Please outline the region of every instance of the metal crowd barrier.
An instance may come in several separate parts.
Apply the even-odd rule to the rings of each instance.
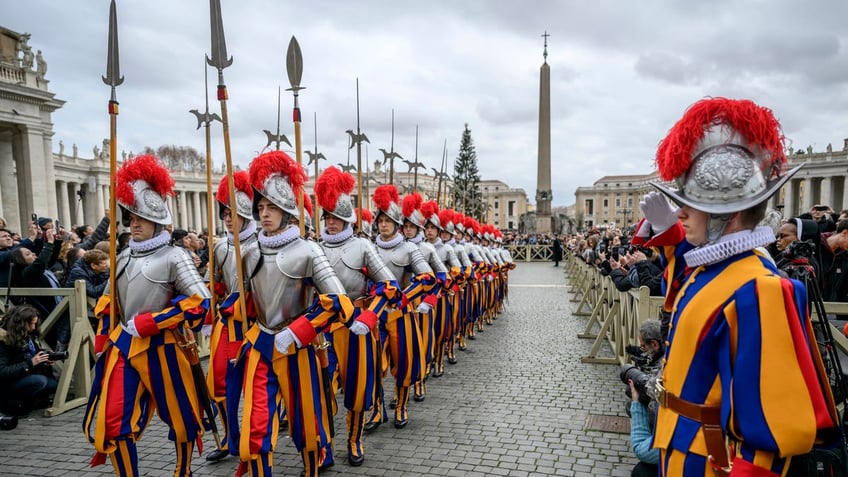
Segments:
[[[60,372],[58,386],[55,393],[52,406],[45,410],[45,416],[52,417],[86,404],[91,386],[93,362],[96,358],[94,348],[94,332],[88,318],[89,310],[93,308],[95,302],[86,296],[85,280],[76,280],[73,288],[30,288],[14,287],[0,291],[0,309],[5,314],[7,301],[7,296],[18,297],[49,296],[60,297],[60,301],[49,315],[41,320],[40,329],[42,340],[56,324],[59,318],[68,310],[71,324],[71,336],[68,348],[69,355],[68,359],[56,365]],[[199,333],[196,335],[200,356],[208,356],[208,340]]]
[[[566,278],[570,286],[569,292],[573,294],[571,302],[579,303],[572,315],[589,317],[584,330],[578,337],[594,340],[589,354],[581,358],[583,363],[623,364],[629,359],[625,350],[626,345],[638,345],[638,329],[643,322],[650,319],[658,319],[664,297],[650,296],[648,287],[642,287],[624,292],[618,291],[610,277],[601,275],[597,267],[590,265],[579,257],[566,253],[564,257]],[[829,322],[836,345],[844,352],[848,354],[848,340],[843,331]],[[848,315],[848,303],[825,302],[825,314]],[[599,356],[603,351],[607,351],[607,356]],[[604,350],[605,343],[609,346]]]

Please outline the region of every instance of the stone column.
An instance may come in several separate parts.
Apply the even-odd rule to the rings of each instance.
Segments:
[[[57,218],[66,229],[71,228],[70,209],[68,193],[68,189],[66,181],[62,181],[58,181],[57,192],[58,213]]]
[[[813,192],[814,186],[812,177],[807,177],[804,181],[804,189],[802,201],[800,208],[802,212],[807,212],[812,207],[813,203]]]
[[[203,218],[201,204],[201,193],[197,192],[192,193],[194,205],[194,217],[195,219],[193,227],[199,235],[201,231],[205,222]]]
[[[43,153],[45,160],[45,169],[39,171],[43,176],[47,187],[42,191],[47,197],[55,199],[47,201],[47,213],[49,217],[57,218],[59,214],[59,210],[55,198],[57,197],[56,192],[55,169],[54,159],[52,149],[52,129],[47,129],[42,136],[42,141]]]
[[[104,194],[103,185],[97,184],[95,178],[95,204],[94,208],[95,214],[102,217],[106,207],[104,205]],[[97,223],[90,224],[96,227]],[[106,197],[108,197],[108,190],[106,193]]]
[[[538,134],[537,178],[536,203],[536,233],[551,233],[551,203],[552,199],[551,188],[551,170],[550,91],[550,67],[545,61],[540,69],[540,89]],[[545,49],[545,59],[548,54]]]
[[[12,135],[3,133],[0,137],[0,174],[0,202],[2,202],[2,216],[6,219],[7,225],[16,231],[21,231],[21,216],[19,211],[18,194],[18,188],[16,178],[16,167],[13,152],[12,139]]]
[[[27,126],[21,136],[21,153],[17,162],[18,170],[18,190],[25,192],[18,197],[23,210],[28,211],[27,218],[32,212],[41,216],[48,216],[51,208],[51,197],[55,196],[55,186],[47,183],[45,171],[52,163],[48,164],[44,151],[43,131]],[[52,195],[47,191],[54,191]]]
[[[71,204],[70,225],[83,225],[82,209],[82,205],[79,198],[80,184],[75,182],[70,183],[71,193],[70,197],[72,198]]]
[[[833,199],[832,178],[829,176],[822,178],[820,188],[820,199],[818,203],[825,205],[829,205],[832,207],[834,206]]]
[[[784,199],[783,206],[784,204],[783,214],[784,218],[789,218],[795,216],[795,208],[794,204],[795,198],[795,190],[796,180],[790,179],[784,184],[783,189],[784,195]]]
[[[178,228],[186,229],[188,228],[187,201],[188,201],[187,192],[183,191],[180,195],[179,199],[180,220]]]

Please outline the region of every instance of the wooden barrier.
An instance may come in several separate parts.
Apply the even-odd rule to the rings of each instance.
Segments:
[[[625,349],[627,345],[638,345],[638,328],[645,320],[658,319],[664,301],[664,297],[650,296],[648,287],[642,287],[624,292],[618,291],[610,277],[601,275],[597,267],[591,266],[580,258],[566,253],[565,260],[565,269],[566,277],[571,287],[568,291],[574,295],[570,301],[579,303],[572,314],[576,316],[589,316],[585,329],[578,337],[586,339],[593,339],[593,343],[588,355],[581,358],[583,363],[623,364],[629,360]],[[848,339],[842,331],[829,322],[836,345],[845,353],[848,353]],[[848,303],[825,302],[825,313],[848,315]],[[612,356],[599,356],[605,342],[612,352]],[[584,308],[592,312],[584,312]]]
[[[60,372],[58,385],[53,400],[53,405],[45,410],[45,416],[52,417],[86,404],[92,381],[92,364],[96,358],[94,348],[94,332],[88,318],[89,311],[93,308],[95,300],[87,298],[85,280],[76,280],[73,288],[28,288],[14,287],[0,291],[0,308],[4,313],[7,303],[7,296],[16,297],[49,296],[60,297],[61,300],[47,317],[41,321],[40,329],[42,341],[66,310],[70,313],[71,335],[68,347],[69,356],[67,360],[56,365]],[[196,337],[200,354],[203,358],[209,354],[208,340],[199,333]]]
[[[526,262],[537,261],[551,261],[553,253],[551,245],[530,244],[524,245],[519,245],[509,244],[504,246],[510,253],[514,262],[518,262],[522,261]]]

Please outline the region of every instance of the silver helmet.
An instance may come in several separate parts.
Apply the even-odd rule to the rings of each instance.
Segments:
[[[414,192],[405,196],[402,201],[402,212],[405,220],[406,220],[417,226],[418,228],[423,229],[425,221],[420,209],[423,203],[423,199],[419,193]]]
[[[356,221],[356,217],[351,196],[355,186],[355,180],[351,174],[342,171],[335,167],[328,167],[315,182],[314,188],[317,201],[320,206],[324,211],[348,223],[352,223]]]
[[[173,195],[174,181],[167,169],[154,155],[139,155],[132,159],[125,161],[116,174],[116,200],[122,211],[122,224],[128,227],[130,223],[130,213],[144,219],[163,226],[172,224],[172,216],[168,207],[167,198]]]
[[[258,205],[260,200],[264,197],[287,213],[296,216],[300,215],[297,200],[297,194],[301,193],[306,177],[304,170],[290,157],[282,151],[272,151],[260,155],[254,159],[249,168],[250,182],[254,191],[252,206],[252,215],[255,220],[259,220]]]
[[[249,175],[247,171],[240,170],[233,173],[233,178],[237,211],[238,215],[247,220],[253,220],[252,206],[253,198],[253,190],[250,185]],[[229,180],[226,175],[220,181],[216,195],[216,199],[218,206],[219,219],[223,220],[224,212],[230,208],[229,195]]]
[[[676,189],[661,183],[651,183],[678,205],[686,205],[709,214],[724,215],[748,209],[765,201],[799,170],[801,165],[785,172],[781,169],[786,161],[783,149],[783,137],[778,123],[771,111],[748,100],[732,100],[724,98],[709,98],[694,104],[675,125],[660,145],[657,154],[657,162],[661,179],[675,182]]]
[[[386,215],[390,219],[400,226],[403,226],[404,217],[401,211],[399,201],[399,195],[396,187],[391,184],[385,184],[377,187],[374,192],[372,198],[377,208],[377,216],[381,213]]]

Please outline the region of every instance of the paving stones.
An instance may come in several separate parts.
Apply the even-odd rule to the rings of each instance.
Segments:
[[[443,377],[428,380],[428,399],[420,403],[409,401],[410,424],[402,431],[387,425],[364,437],[366,460],[360,468],[348,467],[343,442],[336,440],[336,466],[320,474],[324,477],[347,476],[627,476],[637,461],[629,449],[628,435],[584,430],[589,414],[623,416],[626,399],[616,366],[580,363],[580,357],[588,353],[592,342],[576,338],[584,329],[587,318],[571,316],[575,304],[570,302],[562,270],[546,262],[522,263],[511,274],[511,288],[507,310],[471,342],[467,351],[457,351],[458,365],[446,365]],[[81,432],[82,407],[50,419],[33,415],[21,420],[16,430],[0,432],[0,459],[3,476],[100,476],[113,474],[110,465],[88,468],[93,451]],[[172,476],[174,461],[173,444],[167,440],[167,427],[155,416],[139,445],[140,474],[146,476]],[[302,464],[289,437],[280,437],[274,459],[276,475],[299,475]],[[195,453],[192,469],[195,476],[232,476],[238,462],[233,457],[212,465]],[[343,411],[335,420],[338,438],[346,435]],[[394,385],[390,377],[385,383],[389,398]],[[205,453],[213,445],[211,437],[205,438]]]

